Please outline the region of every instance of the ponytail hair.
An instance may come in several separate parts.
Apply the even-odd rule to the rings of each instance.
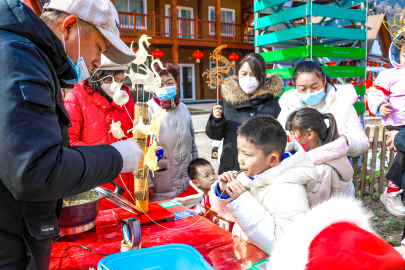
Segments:
[[[299,75],[306,73],[310,73],[314,72],[318,78],[320,78],[325,86],[325,92],[327,88],[327,84],[331,85],[335,90],[336,92],[337,90],[334,84],[330,78],[325,74],[320,65],[313,61],[304,61],[300,63],[296,66],[296,67],[293,74],[293,80],[295,87],[296,85],[296,81]]]
[[[298,110],[291,113],[287,119],[286,123],[285,128],[288,131],[298,130],[300,134],[308,132],[310,130],[314,131],[317,134],[320,146],[331,142],[339,138],[336,121],[334,116],[330,113],[321,114],[318,110],[311,108],[307,107]],[[325,118],[329,120],[329,126],[328,128],[325,122]]]

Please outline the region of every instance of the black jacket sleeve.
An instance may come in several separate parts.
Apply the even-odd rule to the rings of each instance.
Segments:
[[[223,139],[225,136],[225,122],[226,122],[224,114],[222,114],[222,118],[218,121],[218,119],[214,119],[212,112],[207,122],[206,129],[206,134],[210,139],[219,141]],[[223,108],[222,100],[221,99],[220,104]]]
[[[395,148],[400,152],[405,152],[405,130],[400,130],[395,137],[394,142]]]
[[[86,191],[111,181],[119,175],[123,165],[122,157],[114,147],[107,145],[103,145],[71,149],[61,146],[63,140],[56,110],[55,93],[60,91],[55,73],[48,58],[33,43],[12,41],[0,43],[0,57],[2,64],[7,70],[0,75],[0,95],[2,99],[0,109],[0,179],[17,200],[29,200],[38,201],[51,200],[66,197]]]

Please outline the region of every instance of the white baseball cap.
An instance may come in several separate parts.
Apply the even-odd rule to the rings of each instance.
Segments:
[[[104,54],[104,55],[117,64],[126,64],[131,62],[137,57],[134,53],[120,38],[119,26],[120,27],[118,15],[116,9],[110,0],[52,0],[44,5],[43,10],[56,10],[64,12],[68,14],[74,15],[80,19],[96,27],[107,40],[112,44]]]
[[[101,57],[101,65],[99,69],[100,70],[121,70],[127,72],[128,69],[131,65],[131,63],[125,64],[119,64],[115,63],[102,54]]]

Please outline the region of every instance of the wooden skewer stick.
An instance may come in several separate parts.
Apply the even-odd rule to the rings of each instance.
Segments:
[[[217,96],[217,105],[219,105],[219,72],[217,72],[217,82],[216,86]],[[218,58],[216,61],[216,66],[218,70]]]

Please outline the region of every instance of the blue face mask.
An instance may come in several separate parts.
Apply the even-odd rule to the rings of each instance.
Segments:
[[[156,92],[156,97],[163,100],[169,100],[175,97],[177,93],[177,89],[175,84],[174,86],[170,86],[166,87],[158,88]]]
[[[76,66],[68,56],[68,60],[70,64],[73,68],[74,69],[77,76],[75,79],[69,80],[64,80],[66,83],[71,84],[77,84],[85,80],[90,77],[87,67],[82,57],[80,57],[80,39],[79,24],[78,27],[78,36],[79,42],[78,40],[78,45],[79,59],[78,57]],[[66,51],[64,35],[63,36],[63,42],[65,53]]]
[[[300,101],[306,104],[310,105],[314,105],[321,101],[321,100],[325,95],[324,88],[320,89],[320,90],[310,94],[300,94],[299,92],[299,97]]]

